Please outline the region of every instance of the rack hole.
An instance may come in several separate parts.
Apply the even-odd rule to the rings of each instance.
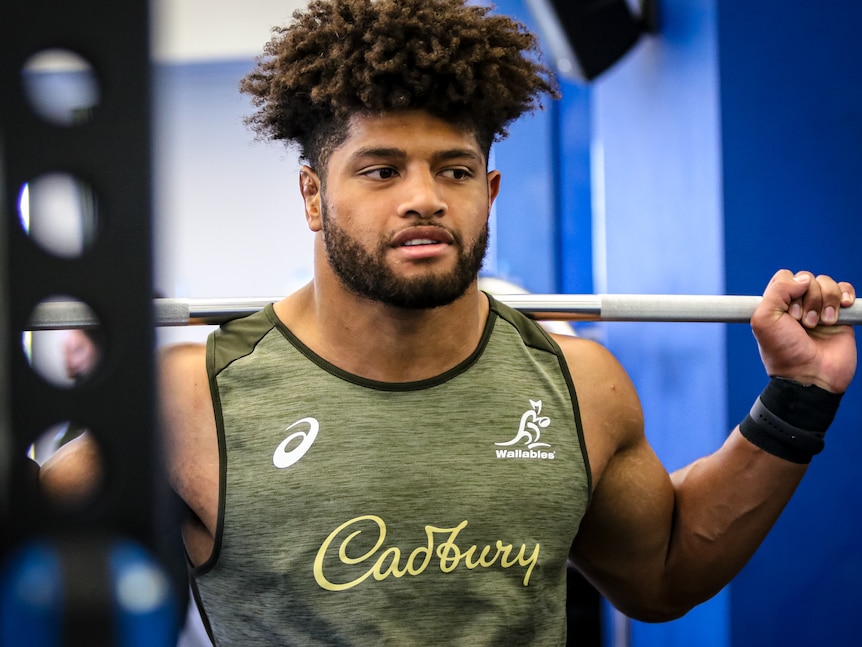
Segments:
[[[101,97],[100,85],[92,65],[81,56],[67,49],[55,48],[40,51],[26,61],[22,70],[22,78],[25,94],[33,111],[48,122],[65,126],[70,126],[87,122],[92,119]]]
[[[30,327],[35,329],[22,334],[23,349],[31,367],[39,376],[52,385],[62,388],[74,388],[87,382],[98,370],[106,351],[106,337],[97,314],[85,303],[70,296],[57,296],[40,302],[31,314]]]
[[[77,429],[72,429],[73,423],[65,422],[46,430],[34,444],[30,451],[35,453],[37,447],[44,453],[36,459],[41,459],[40,482],[43,497],[58,509],[72,511],[83,509],[95,503],[101,496],[105,488],[105,473],[106,467],[103,452],[97,435],[91,430],[77,424]],[[71,432],[75,432],[73,437],[63,438]]]
[[[23,185],[20,191],[18,205],[19,218],[22,228],[38,246],[48,253],[63,258],[78,258],[91,249],[97,237],[98,223],[98,210],[95,192],[90,185],[69,173],[61,172],[51,172],[39,176]]]

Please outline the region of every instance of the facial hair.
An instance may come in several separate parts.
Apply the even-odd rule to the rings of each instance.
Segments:
[[[344,286],[356,295],[392,306],[411,309],[430,309],[450,304],[463,295],[477,276],[484,260],[488,245],[489,230],[486,222],[475,241],[466,248],[461,236],[451,231],[458,254],[455,267],[445,274],[431,273],[409,278],[397,275],[387,263],[386,256],[391,247],[388,241],[381,240],[375,250],[368,250],[330,218],[328,211],[324,206],[322,217],[324,244],[330,265]]]

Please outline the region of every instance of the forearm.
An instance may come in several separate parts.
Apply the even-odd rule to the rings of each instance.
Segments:
[[[782,512],[805,472],[807,465],[794,463],[777,457],[758,448],[741,436],[737,427],[719,451],[671,475],[676,494],[674,520],[667,556],[666,568],[667,586],[663,587],[687,607],[709,598],[726,585],[749,560]]]
[[[756,402],[750,413],[716,454],[673,475],[676,515],[670,543],[668,565],[686,577],[703,578],[708,585],[714,580],[716,591],[743,566],[765,536],[793,493],[809,462],[824,446],[823,438],[839,406],[841,396],[818,387],[784,379],[772,379]]]
[[[779,516],[805,472],[806,466],[776,457],[751,444],[736,429],[718,451],[669,476],[644,441],[617,456],[605,470],[572,548],[572,559],[609,601],[630,617],[649,622],[663,622],[677,618],[722,589],[746,563]]]

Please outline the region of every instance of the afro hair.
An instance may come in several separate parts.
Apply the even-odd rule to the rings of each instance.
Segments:
[[[506,137],[508,126],[523,114],[541,108],[541,95],[559,96],[553,73],[541,63],[537,39],[523,25],[506,16],[492,14],[490,7],[470,5],[466,0],[311,0],[306,10],[295,11],[291,25],[276,28],[256,66],[240,83],[240,90],[250,95],[256,110],[245,122],[263,139],[282,140],[297,147],[301,157],[319,170],[325,167],[330,152],[346,139],[348,122],[354,114],[379,114],[403,110],[421,110],[471,131],[487,155],[492,143]]]

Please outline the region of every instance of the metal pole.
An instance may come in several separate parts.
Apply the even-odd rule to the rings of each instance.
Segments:
[[[0,474],[3,509],[0,524],[0,645],[175,646],[182,609],[177,603],[188,589],[187,574],[178,533],[174,535],[173,503],[160,459],[155,402],[151,253],[150,0],[0,0],[0,159],[0,205],[3,342],[0,420],[4,425],[3,460],[12,466]],[[48,294],[73,294],[94,309],[111,342],[98,369],[101,377],[79,388],[60,389],[39,377],[29,364],[20,340],[36,303]],[[87,424],[99,449],[105,485],[80,504],[55,503],[39,489],[34,468],[27,456],[28,447],[54,425],[69,421]],[[46,243],[59,233],[52,218],[40,215],[58,209],[22,209],[18,198],[57,171],[80,193],[64,205],[78,209],[83,237],[92,229],[94,243],[69,256]],[[47,74],[27,63],[59,48],[93,75],[60,65]],[[116,593],[129,572],[139,585],[136,605]],[[143,609],[140,589],[147,591]],[[79,92],[55,91],[62,86]],[[47,78],[63,82],[45,85]]]
[[[762,297],[755,296],[663,295],[602,294],[593,295],[526,294],[522,295],[495,295],[498,300],[538,320],[625,322],[688,322],[747,323]],[[216,325],[248,315],[280,299],[276,298],[197,299],[161,298],[154,301],[154,322],[158,326]],[[41,303],[35,310],[29,324],[29,330],[51,330],[99,326],[98,321],[88,307],[78,302],[55,301]],[[839,324],[854,325],[862,324],[862,300],[839,311]]]

